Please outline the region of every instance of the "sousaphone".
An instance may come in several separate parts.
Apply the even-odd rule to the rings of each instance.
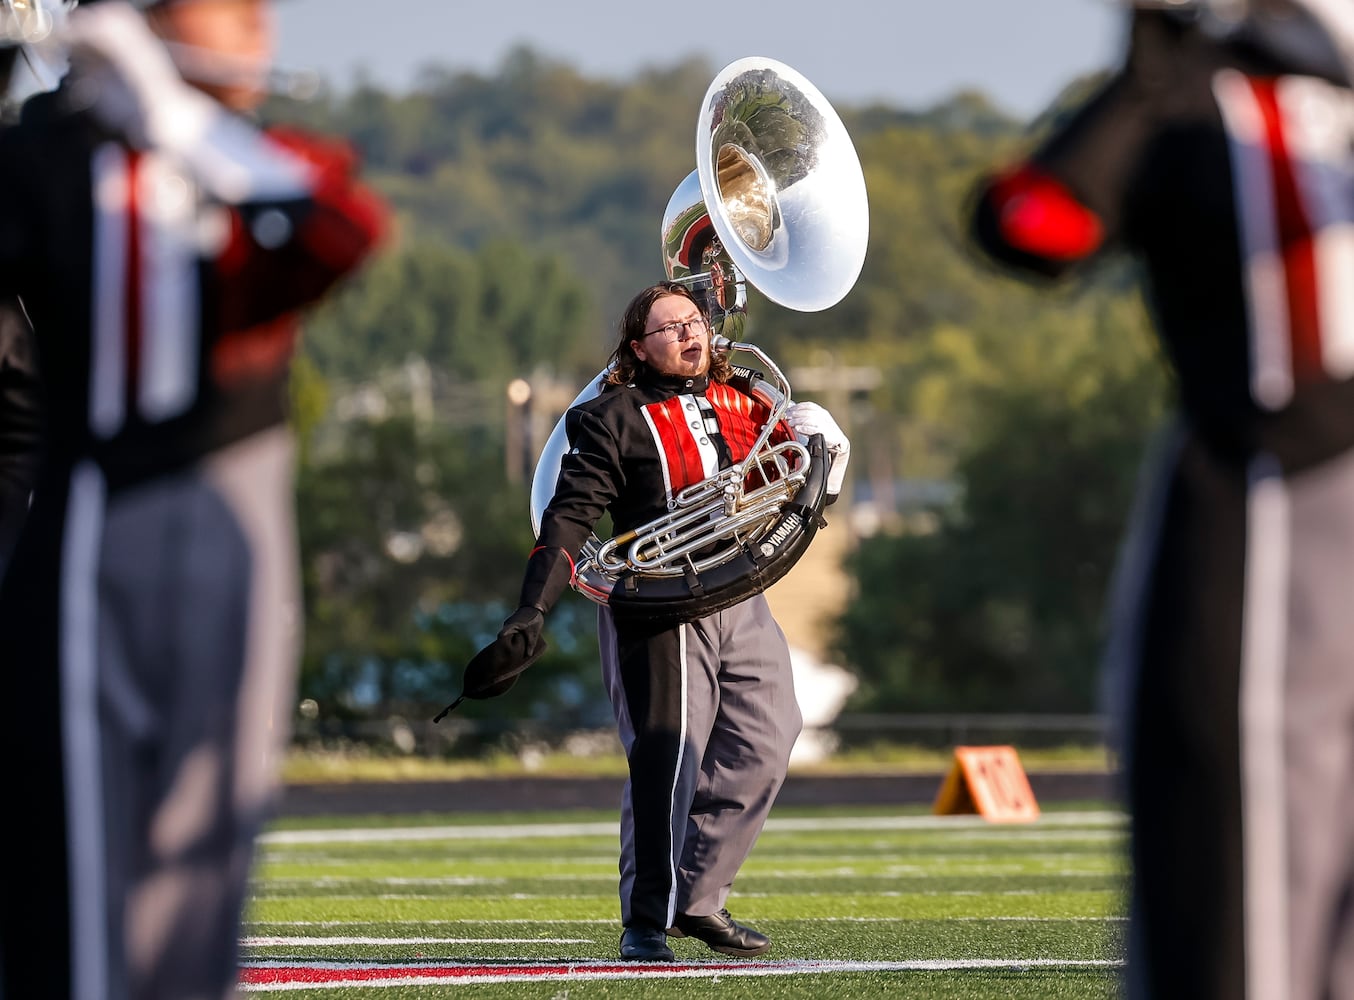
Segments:
[[[705,305],[716,332],[714,349],[744,356],[756,366],[734,364],[739,387],[764,405],[770,416],[745,460],[671,496],[666,516],[604,542],[594,535],[583,547],[572,584],[580,593],[620,614],[638,614],[654,621],[692,620],[729,607],[770,586],[796,563],[820,525],[830,459],[819,438],[769,443],[791,399],[791,384],[776,364],[758,346],[740,341],[746,309],[746,281],[774,302],[798,311],[821,311],[839,302],[854,285],[863,265],[868,234],[868,203],[859,159],[843,123],[821,93],[794,69],[769,58],[749,57],[726,66],[709,86],[699,113],[696,134],[696,168],[680,183],[665,210],[661,234],[667,277],[688,284]],[[555,489],[567,441],[562,417],[544,446],[532,483],[531,518],[535,535]],[[573,406],[597,396],[607,373],[604,369],[574,398]]]

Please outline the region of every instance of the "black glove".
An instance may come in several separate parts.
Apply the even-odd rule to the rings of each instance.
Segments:
[[[543,655],[547,648],[542,636],[544,618],[570,583],[574,569],[573,561],[565,550],[558,546],[539,546],[531,552],[525,572],[518,609],[506,620],[495,641],[475,655],[464,672],[462,694],[433,719],[436,724],[466,698],[478,700],[497,697],[511,688],[520,674]]]
[[[495,640],[475,655],[464,670],[462,694],[432,720],[438,722],[467,698],[478,700],[499,697],[516,683],[518,676],[543,655],[547,647],[542,635],[545,617],[539,608],[533,607],[520,607],[504,623]]]

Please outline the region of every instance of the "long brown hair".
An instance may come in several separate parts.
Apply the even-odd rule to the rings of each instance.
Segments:
[[[663,297],[672,295],[687,298],[709,322],[708,311],[686,285],[678,282],[664,281],[648,287],[636,294],[625,308],[618,326],[619,340],[609,359],[610,370],[603,381],[611,384],[623,385],[631,383],[646,364],[635,355],[631,342],[643,338],[650,312],[655,302]],[[712,381],[725,382],[732,376],[732,367],[726,352],[711,351],[708,375]]]

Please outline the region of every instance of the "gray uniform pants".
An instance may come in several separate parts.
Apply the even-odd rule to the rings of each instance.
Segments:
[[[1134,892],[1129,939],[1128,997],[1203,1000],[1336,1000],[1354,998],[1354,593],[1354,452],[1286,476],[1274,460],[1261,454],[1246,465],[1221,461],[1187,435],[1165,451],[1156,479],[1150,480],[1123,565],[1112,648],[1116,705],[1122,714],[1133,830]]]
[[[63,512],[44,547],[58,550],[59,575],[48,589],[17,560],[5,590],[5,627],[23,640],[16,668],[36,685],[25,702],[30,714],[15,742],[56,731],[52,775],[34,786],[35,819],[48,892],[35,897],[26,872],[8,869],[0,886],[0,927],[4,932],[2,1000],[42,997],[78,1000],[221,1000],[234,995],[239,924],[253,840],[272,803],[278,754],[288,736],[296,660],[299,602],[293,516],[291,443],[285,429],[262,432],[216,453],[197,466],[108,494],[98,467],[86,462],[73,468]]]
[[[630,768],[621,813],[620,900],[623,925],[668,928],[677,912],[706,916],[723,908],[736,875],[755,844],[786,773],[790,752],[801,728],[787,644],[763,597],[758,595],[726,611],[659,633],[616,621],[605,606],[598,611],[602,667]]]

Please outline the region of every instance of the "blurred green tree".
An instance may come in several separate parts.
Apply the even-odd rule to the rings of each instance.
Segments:
[[[310,609],[306,684],[336,705],[361,690],[397,701],[443,689],[452,669],[498,628],[528,544],[526,494],[507,477],[504,387],[514,378],[547,375],[578,387],[603,364],[619,309],[635,290],[662,276],[657,230],[667,199],[695,163],[691,124],[714,68],[696,59],[622,81],[596,80],[523,48],[486,76],[429,66],[408,92],[387,92],[367,81],[303,104],[276,102],[268,114],[349,136],[397,212],[396,242],[361,278],[310,318],[293,389],[296,420],[303,433],[301,513]],[[861,596],[841,625],[843,663],[863,676],[857,707],[900,708],[1009,706],[1011,694],[1045,693],[1038,707],[1089,707],[1099,602],[1138,453],[1165,395],[1129,266],[1111,261],[1079,284],[1049,295],[989,271],[968,253],[962,221],[968,192],[981,171],[1016,156],[1089,82],[1080,81],[1030,125],[1006,118],[980,94],[960,94],[929,109],[839,107],[862,160],[871,207],[869,251],[860,281],[842,303],[805,315],[774,307],[753,290],[748,336],[783,364],[874,369],[879,383],[842,410],[855,442],[852,480],[881,486],[916,479],[954,484],[962,498],[931,533],[875,538],[852,564]],[[447,510],[472,526],[455,556],[392,557]],[[590,607],[552,618],[581,626],[558,649],[587,649]],[[515,698],[471,707],[506,719],[522,710]],[[596,699],[595,666],[582,657],[577,682]],[[838,403],[797,386],[796,397]]]
[[[1085,712],[1095,709],[1103,605],[1146,442],[1163,417],[1167,380],[1142,329],[1124,328],[1111,313],[1098,332],[1122,363],[1116,368],[1083,342],[1083,353],[1050,371],[1007,377],[975,394],[967,407],[972,419],[953,470],[961,496],[919,529],[868,539],[850,557],[857,593],[835,625],[835,648],[861,681],[850,707],[874,712],[967,711]]]
[[[397,712],[413,717],[428,715],[459,693],[461,667],[492,636],[515,603],[523,562],[531,541],[524,490],[503,481],[501,452],[451,427],[399,415],[351,423],[343,451],[303,466],[298,482],[304,594],[308,613],[301,685],[303,695],[317,700],[327,719]],[[591,625],[575,611],[553,616],[547,638],[553,650],[523,678],[512,696],[512,715],[528,711],[563,723],[598,724],[592,716],[602,696]],[[506,705],[470,703],[463,714],[484,716],[503,711]]]

